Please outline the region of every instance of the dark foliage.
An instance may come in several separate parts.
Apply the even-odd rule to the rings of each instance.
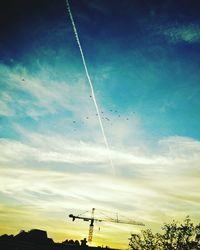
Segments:
[[[162,227],[162,233],[154,233],[149,229],[145,230],[140,234],[132,234],[129,240],[129,246],[131,250],[196,250],[200,249],[200,222],[198,225],[194,225],[189,216],[185,218],[182,224],[178,223],[174,221],[172,223],[166,224]]]

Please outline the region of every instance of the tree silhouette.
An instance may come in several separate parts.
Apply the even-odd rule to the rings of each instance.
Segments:
[[[158,233],[154,234],[150,229],[145,230],[140,234],[131,234],[129,245],[130,250],[195,250],[200,249],[200,223],[195,226],[192,222],[188,215],[181,225],[174,221],[168,224],[164,224],[162,228],[163,233]]]

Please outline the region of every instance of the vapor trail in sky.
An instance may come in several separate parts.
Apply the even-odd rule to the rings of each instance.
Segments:
[[[74,21],[70,7],[69,2],[70,1],[66,0],[67,7],[74,32],[75,36],[80,52],[83,64],[85,71],[90,87],[91,91],[91,95],[95,106],[96,111],[98,115],[98,118],[100,126],[104,140],[106,147],[107,148],[110,162],[113,172],[114,173],[115,171],[113,163],[110,152],[110,149],[107,138],[105,134],[105,133],[102,121],[100,114],[98,105],[96,99],[94,91],[93,84],[90,77],[87,67],[85,59],[82,48],[79,38],[78,34]]]

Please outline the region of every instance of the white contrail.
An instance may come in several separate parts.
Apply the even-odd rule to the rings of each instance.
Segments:
[[[95,107],[96,111],[98,115],[98,118],[100,126],[104,140],[106,147],[107,148],[110,162],[113,172],[114,174],[115,172],[115,171],[112,159],[111,157],[109,145],[106,137],[102,121],[99,110],[96,99],[92,82],[88,71],[85,59],[82,48],[79,38],[78,34],[74,21],[71,11],[70,7],[69,2],[70,1],[66,0],[67,8],[67,9],[69,13],[70,18],[75,36],[80,52],[82,60],[85,70],[86,75],[89,83],[90,84],[91,94]]]

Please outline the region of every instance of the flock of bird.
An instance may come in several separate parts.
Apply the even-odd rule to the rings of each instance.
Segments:
[[[105,116],[103,111],[99,112],[101,113],[101,119],[103,120],[107,120],[105,121],[110,122],[110,123],[112,127],[112,122],[111,118],[109,118]],[[109,111],[113,114],[118,115],[116,116],[120,118],[121,117],[122,117],[119,113],[119,111],[117,110],[110,109]],[[88,120],[94,118],[91,116],[86,116],[85,119]],[[79,121],[74,120],[73,119],[73,124],[75,124]],[[129,119],[129,117],[127,117],[124,119],[128,121]],[[95,115],[96,116],[98,116],[97,112]],[[132,112],[132,114],[135,114],[135,112]],[[76,131],[75,127],[73,130]],[[92,98],[91,94],[90,97],[91,98]]]
[[[105,112],[101,111],[101,119],[108,121],[106,122],[111,122],[111,119],[105,116],[104,117],[104,113]],[[118,111],[119,110],[115,110],[111,109],[109,111],[113,113],[114,114],[116,114],[120,119],[121,116]],[[85,119],[88,120],[92,117],[86,116]],[[73,124],[75,124],[78,122],[75,120],[73,120]],[[24,83],[25,79],[24,78],[21,79]],[[127,116],[126,120],[128,121],[129,119]],[[76,131],[75,127],[73,130]],[[90,97],[91,98],[92,98],[91,94]],[[96,115],[97,116],[98,116],[97,112]],[[134,111],[133,114],[135,113]],[[111,124],[112,126],[112,123]]]

